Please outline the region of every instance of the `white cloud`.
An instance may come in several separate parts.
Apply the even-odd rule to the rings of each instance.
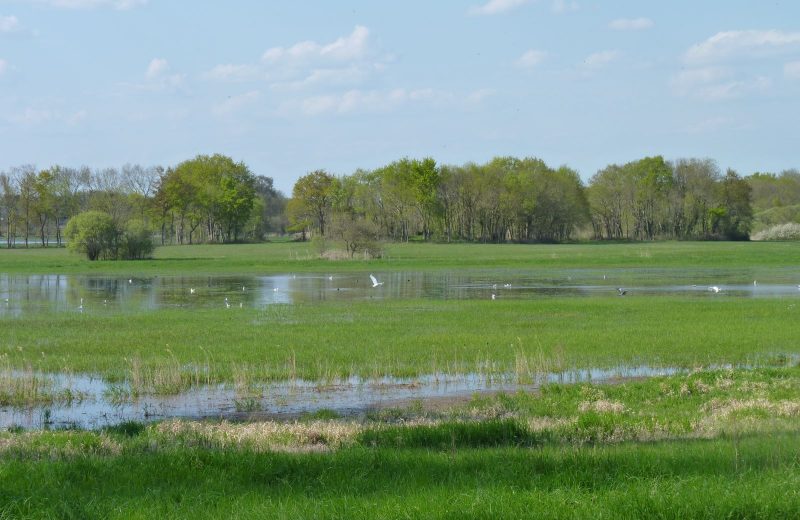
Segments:
[[[33,126],[48,122],[54,118],[53,112],[47,109],[43,109],[28,107],[21,112],[9,116],[8,120],[14,123],[24,126]]]
[[[738,77],[732,68],[713,66],[683,70],[672,78],[671,85],[674,93],[680,96],[693,97],[710,101],[716,101],[740,98],[748,94],[767,91],[773,83],[769,78],[763,76],[751,77]]]
[[[746,30],[744,31],[728,31],[720,32],[700,43],[691,46],[686,52],[684,56],[685,61],[690,64],[701,64],[718,62],[724,60],[746,57],[758,57],[790,49],[800,48],[800,32],[788,32],[777,30]]]
[[[785,76],[789,78],[796,79],[800,79],[800,61],[787,62],[789,63],[784,64],[783,71]]]
[[[606,50],[591,54],[584,59],[583,64],[584,68],[591,69],[598,69],[604,67],[619,58],[620,52],[613,50]]]
[[[79,10],[82,9],[91,9],[105,7],[110,7],[119,10],[128,10],[143,5],[147,4],[148,0],[31,0],[34,2],[47,5],[58,8]]]
[[[685,132],[692,134],[696,134],[713,133],[727,127],[731,127],[734,122],[733,118],[722,116],[718,117],[714,117],[702,120],[687,127]]]
[[[551,6],[552,13],[560,14],[577,11],[580,9],[580,5],[576,1],[562,0],[554,0]]]
[[[149,64],[145,75],[147,79],[155,79],[161,76],[169,70],[169,65],[167,60],[162,58],[153,58]]]
[[[474,105],[482,103],[482,102],[496,93],[493,89],[480,89],[472,92],[468,94],[466,100],[468,104]]]
[[[8,63],[6,60],[2,59],[0,59],[0,76],[1,76],[5,73],[8,68]]]
[[[491,15],[498,14],[510,11],[529,2],[531,0],[490,0],[485,4],[471,7],[468,12],[470,15]]]
[[[88,112],[85,110],[79,110],[65,117],[65,120],[69,125],[74,126],[79,124],[88,118]]]
[[[631,30],[641,30],[648,29],[654,26],[654,22],[650,18],[641,17],[639,18],[627,19],[623,18],[614,20],[608,24],[611,29],[624,31]]]
[[[284,62],[296,63],[314,60],[337,61],[349,61],[359,59],[367,55],[369,31],[365,26],[356,26],[352,33],[327,44],[320,44],[313,41],[303,41],[288,47],[273,47],[265,51],[262,56],[262,61],[267,64],[274,64]]]
[[[303,115],[312,116],[328,114],[373,113],[385,113],[407,104],[422,103],[433,105],[454,101],[454,97],[448,93],[428,88],[418,89],[410,89],[398,88],[391,90],[365,90],[353,89],[340,94],[330,94],[308,97],[299,101],[284,104],[283,111],[289,113],[299,110]]]
[[[167,60],[162,58],[155,58],[150,61],[145,72],[145,83],[132,85],[136,89],[155,91],[171,89],[177,89],[183,85],[185,78],[185,74],[169,74],[171,68]]]
[[[234,82],[251,80],[257,78],[261,71],[259,66],[251,64],[221,64],[216,66],[205,74],[205,78],[221,81],[229,81]]]
[[[21,28],[19,21],[17,17],[12,15],[10,16],[4,16],[0,15],[0,33],[10,33],[15,32],[20,30]]]
[[[225,101],[212,107],[212,113],[218,116],[225,116],[230,115],[259,100],[261,96],[260,91],[253,90],[240,95],[228,97]]]
[[[516,60],[516,65],[521,68],[532,68],[538,65],[548,56],[546,51],[532,49],[525,52],[521,57]]]

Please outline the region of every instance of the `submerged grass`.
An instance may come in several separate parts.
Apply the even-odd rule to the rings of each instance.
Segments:
[[[175,393],[193,385],[227,383],[245,391],[263,382],[300,378],[324,382],[356,375],[366,378],[389,376],[411,377],[434,373],[449,375],[480,373],[486,375],[513,374],[519,382],[530,382],[547,372],[590,367],[672,366],[689,367],[728,363],[741,364],[770,364],[790,362],[800,353],[800,307],[781,299],[698,298],[680,296],[636,296],[583,298],[551,297],[532,300],[464,301],[396,300],[299,304],[277,314],[249,309],[166,309],[155,312],[89,314],[46,313],[0,318],[4,333],[0,341],[0,352],[10,369],[98,374],[114,382],[128,382],[132,394]]]
[[[29,432],[0,434],[0,517],[74,517],[135,518],[175,516],[205,518],[230,517],[398,518],[461,517],[618,517],[705,518],[796,517],[800,512],[800,404],[800,368],[700,372],[611,385],[547,385],[539,395],[522,393],[481,398],[448,410],[429,413],[418,407],[357,421],[321,416],[293,422],[221,423],[171,421],[145,426],[130,422],[101,432]]]

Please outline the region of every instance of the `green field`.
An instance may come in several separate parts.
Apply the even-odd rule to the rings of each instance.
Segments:
[[[424,270],[470,268],[546,269],[572,268],[647,268],[716,267],[758,269],[770,267],[797,267],[800,256],[800,245],[796,242],[695,242],[597,243],[553,245],[466,244],[429,244],[425,243],[387,244],[383,259],[335,261],[320,259],[312,243],[282,242],[262,244],[171,246],[156,248],[155,259],[139,261],[89,261],[79,255],[58,248],[0,250],[0,273],[120,274],[124,275],[228,273],[345,272],[364,269],[401,270]]]
[[[476,397],[470,402],[435,408],[422,402],[347,419],[325,412],[291,421],[249,423],[169,421],[147,425],[127,424],[104,431],[9,431],[0,434],[0,518],[305,517],[312,518],[520,518],[525,517],[598,518],[787,518],[800,516],[800,306],[795,295],[758,298],[633,294],[622,298],[610,295],[487,300],[385,299],[271,305],[255,308],[23,313],[0,318],[0,405],[58,401],[38,379],[38,371],[97,374],[112,381],[129,383],[135,393],[176,393],[196,384],[225,383],[244,387],[295,378],[325,382],[353,375],[366,377],[477,373],[510,375],[525,383],[544,372],[593,367],[676,366],[688,371],[675,376],[617,381],[612,384],[545,385],[539,392]],[[389,245],[384,259],[332,261],[318,259],[308,243],[161,248],[152,261],[90,263],[63,250],[0,251],[0,273],[19,275],[42,273],[136,275],[381,272],[474,269],[543,270],[580,269],[652,271],[655,285],[662,274],[707,269],[733,280],[797,284],[800,245],[793,243],[717,243],[580,244],[551,246],[407,244]],[[748,365],[734,369],[714,368],[726,364]]]
[[[547,385],[540,394],[499,395],[440,412],[424,412],[422,406],[382,412],[359,420],[311,417],[290,423],[207,423],[169,421],[147,426],[129,424],[99,432],[0,433],[0,518],[129,518],[176,517],[297,518],[515,518],[537,516],[564,518],[791,518],[800,513],[800,371],[796,368],[766,370],[702,372],[613,385]]]

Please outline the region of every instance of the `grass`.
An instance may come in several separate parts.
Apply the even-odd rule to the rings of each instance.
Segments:
[[[355,422],[327,416],[289,423],[206,423],[172,421],[146,426],[130,422],[104,431],[49,431],[0,434],[0,518],[149,518],[153,517],[240,518],[500,518],[536,517],[577,518],[709,518],[796,517],[800,512],[800,421],[800,367],[778,369],[724,370],[625,382],[618,385],[548,385],[540,396],[523,393],[482,398],[450,410],[429,413],[411,408]]]
[[[0,250],[4,273],[117,274],[128,276],[155,274],[221,274],[364,271],[365,267],[384,270],[426,270],[492,267],[514,269],[613,268],[725,267],[731,269],[761,267],[795,267],[800,248],[799,242],[764,243],[742,242],[650,242],[646,243],[589,243],[558,245],[472,244],[446,244],[424,243],[388,244],[383,258],[372,260],[361,259],[338,261],[320,259],[309,243],[281,243],[222,245],[171,246],[156,248],[155,259],[139,261],[89,261],[62,248]]]
[[[429,373],[459,374],[474,372],[490,374],[515,374],[523,383],[543,372],[579,367],[612,367],[642,365],[691,367],[727,363],[776,363],[785,355],[800,353],[796,338],[800,337],[800,308],[780,299],[699,298],[679,296],[647,296],[622,298],[611,296],[591,298],[550,297],[531,300],[399,300],[348,302],[337,301],[282,306],[279,313],[269,306],[265,312],[251,309],[166,309],[156,312],[82,314],[47,312],[2,319],[0,353],[10,367],[48,372],[95,373],[117,382],[128,381],[135,394],[174,393],[192,385],[220,382],[232,383],[244,388],[260,382],[298,378],[323,381],[356,375],[368,378],[390,376],[411,377]]]

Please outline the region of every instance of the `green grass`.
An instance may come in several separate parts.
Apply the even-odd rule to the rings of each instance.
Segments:
[[[571,518],[792,518],[800,514],[800,405],[800,368],[701,372],[612,385],[547,385],[541,395],[520,393],[476,399],[466,405],[438,412],[400,410],[354,422],[334,417],[310,417],[294,423],[203,423],[173,421],[145,426],[131,422],[103,431],[52,431],[0,433],[0,518],[138,518],[171,517],[216,518],[502,518],[542,517]]]
[[[415,243],[387,245],[384,258],[372,260],[329,261],[319,258],[309,243],[280,243],[225,245],[170,246],[157,248],[154,259],[141,261],[103,261],[91,262],[76,254],[57,248],[0,250],[1,271],[6,273],[117,274],[123,275],[234,273],[341,272],[369,269],[394,270],[422,270],[468,268],[546,269],[557,268],[591,268],[724,267],[729,269],[760,267],[795,267],[800,253],[800,243],[700,242],[652,242],[648,243],[596,243],[553,245],[437,244]]]
[[[530,300],[391,300],[266,306],[265,310],[241,309],[165,309],[157,312],[115,313],[40,313],[0,319],[4,333],[0,342],[0,355],[9,367],[58,372],[84,372],[100,374],[114,381],[140,379],[143,391],[159,385],[162,392],[177,391],[191,384],[221,381],[246,383],[298,377],[319,380],[358,375],[365,377],[413,376],[438,372],[460,374],[471,372],[516,373],[522,380],[543,371],[582,367],[613,367],[646,364],[661,366],[692,366],[725,363],[772,363],[782,355],[800,353],[800,308],[782,299],[697,298],[680,296],[606,297],[586,298],[553,297]]]

